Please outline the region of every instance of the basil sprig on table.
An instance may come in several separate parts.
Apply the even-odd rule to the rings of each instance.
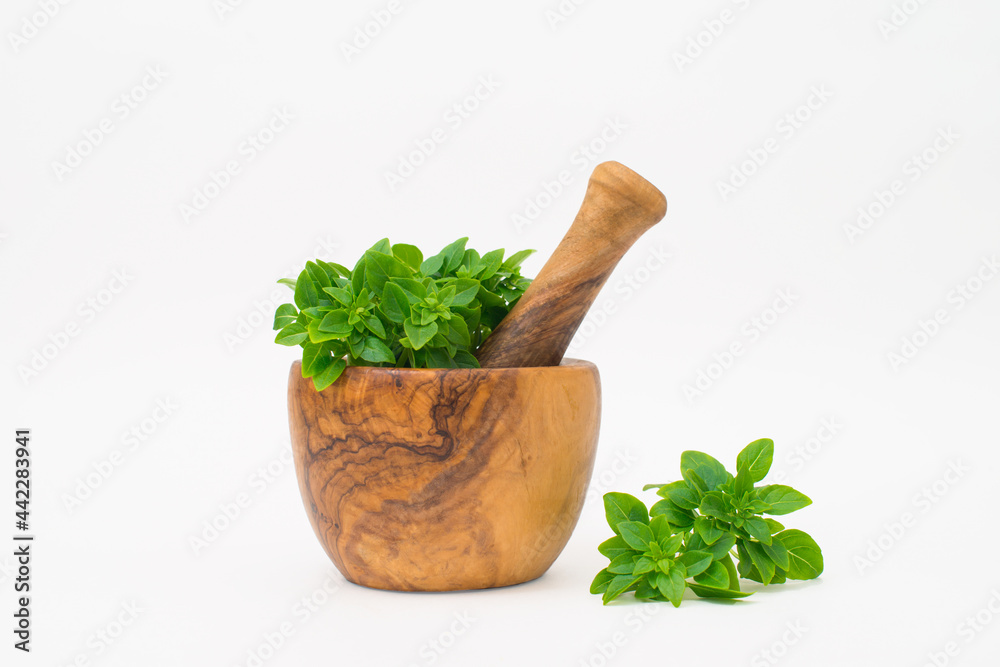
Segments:
[[[611,563],[594,578],[590,591],[602,595],[605,605],[629,590],[642,600],[666,600],[679,607],[686,588],[705,598],[742,598],[752,594],[741,590],[740,577],[769,585],[792,579],[803,580],[816,578],[824,571],[821,549],[809,535],[797,529],[786,529],[777,520],[760,515],[784,515],[812,504],[809,498],[788,486],[776,484],[757,486],[771,468],[774,446],[771,439],[760,439],[749,444],[737,456],[737,474],[734,478],[717,459],[701,452],[687,450],[681,454],[681,482],[647,485],[643,490],[656,489],[661,499],[648,509],[640,499],[625,493],[606,493],[604,499],[607,520],[616,535],[598,546]]]
[[[307,262],[297,279],[278,280],[294,289],[294,303],[278,306],[274,321],[277,344],[302,347],[302,376],[311,379],[319,391],[333,383],[349,365],[410,367],[417,368],[479,368],[474,353],[515,304],[531,282],[520,275],[520,265],[534,250],[522,250],[504,259],[503,248],[482,254],[466,248],[467,238],[461,238],[426,260],[416,246],[380,240],[363,255],[351,270],[339,264],[319,260]]]

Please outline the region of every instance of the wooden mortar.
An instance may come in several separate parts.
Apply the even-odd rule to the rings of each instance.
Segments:
[[[295,361],[289,375],[289,416],[296,473],[305,508],[318,539],[337,568],[350,582],[374,588],[409,591],[440,591],[497,587],[530,581],[544,574],[564,548],[580,515],[593,468],[600,422],[600,382],[597,368],[589,362],[565,359],[560,366],[498,369],[404,369],[350,366],[334,384],[318,393]]]

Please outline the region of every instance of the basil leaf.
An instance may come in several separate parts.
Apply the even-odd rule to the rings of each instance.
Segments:
[[[701,573],[694,575],[694,581],[700,585],[712,588],[727,589],[730,583],[729,574],[724,564],[720,561],[712,561],[708,567],[704,569]]]
[[[337,287],[326,287],[322,290],[331,296],[343,306],[350,307],[354,301],[353,296],[348,289]]]
[[[321,391],[330,386],[342,373],[346,367],[346,362],[342,359],[336,359],[335,361],[313,376],[313,380],[314,386],[317,391]]]
[[[364,348],[359,356],[364,360],[375,363],[395,363],[396,359],[389,347],[378,338],[374,336],[369,336],[364,339]]]
[[[432,322],[426,325],[419,325],[415,323],[411,317],[404,322],[404,329],[409,340],[414,350],[420,350],[438,331],[438,326],[436,322]]]
[[[792,529],[779,533],[775,536],[776,540],[781,542],[787,550],[789,555],[789,566],[786,571],[789,579],[804,580],[813,579],[817,577],[823,572],[824,564],[822,553],[820,548],[810,535],[800,530]]]
[[[365,255],[365,280],[367,288],[376,294],[381,294],[387,281],[391,278],[409,278],[411,271],[401,261],[390,255],[369,250]]]
[[[770,530],[765,521],[758,517],[752,517],[744,521],[743,528],[752,536],[758,540],[761,544],[768,545],[772,544],[772,538]]]
[[[309,337],[309,335],[305,327],[296,322],[287,325],[280,330],[276,336],[275,342],[283,345],[290,346],[298,345]]]
[[[681,469],[682,475],[686,481],[692,472],[705,483],[705,491],[711,491],[727,481],[728,474],[724,467],[719,461],[705,453],[691,450],[681,453]]]
[[[318,291],[307,271],[303,271],[299,276],[296,282],[294,297],[295,305],[301,310],[311,307],[318,306]]]
[[[784,515],[810,505],[812,501],[807,496],[788,486],[776,484],[761,487],[758,491],[759,499],[768,504],[770,509],[763,510],[766,514],[777,515]]]
[[[609,539],[599,545],[598,550],[601,554],[612,560],[624,553],[634,553],[634,550],[619,536],[617,535]]]
[[[617,575],[609,582],[607,587],[604,592],[603,599],[604,605],[615,599],[628,590],[637,585],[641,578],[630,574],[625,575]]]
[[[715,526],[715,522],[710,518],[706,516],[700,516],[695,519],[694,526],[696,532],[704,541],[706,545],[711,545],[724,535],[724,531]]]
[[[669,574],[658,573],[656,579],[656,586],[659,590],[675,607],[679,607],[681,603],[686,585],[683,574],[679,568],[672,568]]]
[[[379,339],[384,339],[386,336],[386,332],[384,326],[379,318],[375,315],[371,314],[372,315],[367,315],[363,318],[364,326]]]
[[[615,492],[604,494],[603,498],[607,522],[614,532],[619,535],[618,525],[624,522],[636,521],[648,524],[650,519],[645,504],[637,498],[628,494]]]
[[[640,521],[626,521],[618,524],[617,528],[620,535],[627,544],[634,549],[641,551],[645,551],[650,543],[654,541],[652,532],[648,524]]]
[[[279,330],[295,321],[298,315],[298,312],[293,304],[282,304],[277,308],[274,319],[273,330]]]
[[[414,270],[419,270],[423,261],[423,253],[415,246],[402,243],[398,243],[391,246],[392,254],[402,262]]]
[[[594,579],[590,587],[590,593],[595,594],[603,594],[608,587],[610,583],[614,578],[613,574],[609,573],[607,569],[605,569],[600,571]]]
[[[334,337],[344,337],[351,333],[352,328],[348,321],[349,317],[346,310],[335,310],[327,313],[326,315],[318,325],[319,332],[334,334]]]
[[[621,554],[612,560],[607,568],[608,572],[615,574],[633,574],[634,562],[638,558],[638,554],[632,552]]]
[[[713,554],[704,551],[690,550],[680,555],[677,560],[685,566],[687,576],[695,576],[705,571],[713,562]]]
[[[765,438],[754,441],[747,445],[737,456],[737,472],[748,471],[754,483],[761,481],[769,471],[773,461],[774,445],[773,440]]]
[[[663,516],[673,525],[680,529],[688,529],[694,524],[694,516],[689,512],[682,510],[667,499],[663,499],[654,504],[650,509],[650,516]]]
[[[533,250],[524,250],[514,253],[502,263],[502,268],[508,271],[512,271],[518,268],[525,259],[537,251]]]
[[[699,495],[694,491],[683,481],[678,481],[662,486],[656,493],[662,497],[667,498],[681,509],[688,510],[697,509],[700,503]]]

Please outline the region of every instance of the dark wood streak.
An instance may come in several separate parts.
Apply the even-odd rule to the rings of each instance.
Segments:
[[[299,362],[292,366],[289,381],[289,414],[297,476],[305,507],[314,531],[332,561],[350,581],[371,587],[401,590],[446,590],[493,587],[523,582],[540,576],[550,566],[567,541],[580,513],[593,464],[600,421],[600,389],[597,369],[590,363],[569,361],[560,367],[513,369],[384,369],[351,367],[329,388],[319,393],[299,373]]]

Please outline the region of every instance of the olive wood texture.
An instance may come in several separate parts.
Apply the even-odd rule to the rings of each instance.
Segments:
[[[561,366],[517,369],[409,369],[350,367],[329,387],[318,393],[309,379],[302,379],[300,361],[293,363],[289,378],[289,417],[296,473],[305,508],[318,539],[337,568],[350,582],[374,588],[410,591],[438,591],[498,587],[530,581],[544,574],[565,546],[581,512],[594,463],[600,422],[600,382],[597,367],[588,362],[566,359]]]
[[[620,259],[641,235],[665,216],[667,203],[663,194],[635,172],[616,162],[605,162],[596,167],[590,179],[582,205],[570,229],[519,301],[487,339],[476,354],[480,366],[492,368],[530,367],[558,365],[593,302]]]

